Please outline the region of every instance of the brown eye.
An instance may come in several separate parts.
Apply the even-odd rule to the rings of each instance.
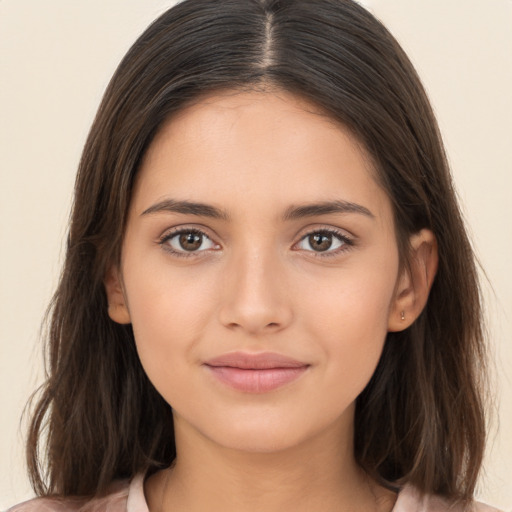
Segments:
[[[320,253],[334,254],[353,245],[352,241],[346,236],[340,233],[327,230],[318,230],[320,231],[311,232],[303,237],[296,246],[296,248],[305,251]]]
[[[326,251],[331,248],[333,242],[333,238],[331,234],[319,233],[315,233],[308,236],[308,242],[310,246],[314,251],[321,252]]]
[[[165,237],[161,242],[161,243],[169,246],[172,252],[177,253],[188,253],[201,252],[206,250],[215,248],[216,246],[208,236],[200,231],[196,230],[183,230]]]
[[[179,244],[182,249],[186,251],[196,251],[201,247],[202,243],[203,236],[200,234],[192,232],[187,233],[183,233],[179,235]]]

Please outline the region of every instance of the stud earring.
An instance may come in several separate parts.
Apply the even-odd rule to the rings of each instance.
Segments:
[[[404,321],[405,319],[405,315],[404,311],[401,311],[401,320]]]

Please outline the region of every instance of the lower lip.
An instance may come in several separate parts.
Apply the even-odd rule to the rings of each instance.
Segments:
[[[244,369],[235,367],[219,366],[212,366],[206,365],[212,374],[221,382],[239,391],[250,393],[265,393],[279,388],[299,378],[306,371],[307,366],[288,368],[250,369]]]

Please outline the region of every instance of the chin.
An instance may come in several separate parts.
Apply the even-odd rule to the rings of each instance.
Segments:
[[[293,437],[292,433],[288,432],[270,431],[260,429],[256,431],[251,431],[239,432],[229,435],[224,439],[218,439],[218,443],[223,445],[227,449],[254,454],[272,454],[286,451],[300,445],[303,439]]]
[[[318,422],[311,423],[304,415],[298,417],[291,414],[277,415],[261,412],[256,419],[252,413],[249,417],[231,416],[228,421],[211,422],[201,433],[211,441],[218,445],[231,450],[255,454],[269,454],[283,452],[296,448],[307,445],[316,438],[320,437],[329,430],[329,425]]]

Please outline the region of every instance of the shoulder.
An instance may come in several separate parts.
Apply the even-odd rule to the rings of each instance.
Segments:
[[[117,481],[113,483],[106,496],[90,499],[76,498],[72,497],[66,498],[54,498],[46,497],[36,498],[17,505],[7,510],[7,512],[148,512],[147,506],[145,502],[143,490],[143,475],[137,475],[131,482],[127,480]]]
[[[460,505],[455,505],[441,497],[428,495],[423,497],[413,486],[407,485],[400,491],[396,504],[392,512],[502,512],[499,510],[483,503],[475,502],[468,506]]]

